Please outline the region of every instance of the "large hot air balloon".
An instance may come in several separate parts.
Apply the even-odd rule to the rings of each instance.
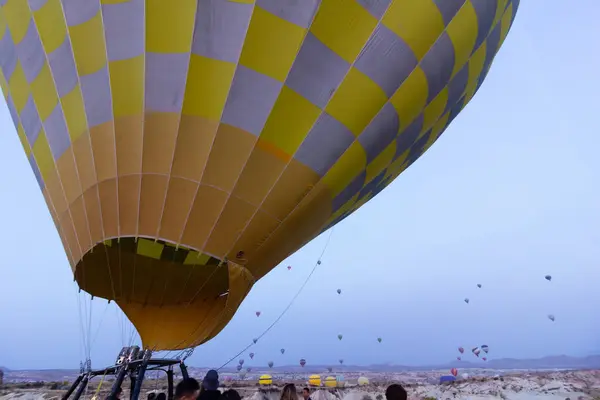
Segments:
[[[519,0],[427,1],[425,9],[405,1],[312,0],[194,1],[2,0],[0,11],[0,84],[19,137],[61,239],[79,287],[93,296],[115,301],[139,331],[144,347],[159,350],[185,349],[208,341],[226,326],[253,285],[290,254],[358,209],[416,161],[438,138],[479,89],[514,20]]]
[[[299,362],[302,368],[303,367],[304,367],[306,363],[306,360],[304,359],[300,359],[300,362]]]

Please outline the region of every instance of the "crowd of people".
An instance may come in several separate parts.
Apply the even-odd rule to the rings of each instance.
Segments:
[[[213,370],[209,370],[200,384],[195,378],[188,378],[184,379],[176,386],[174,396],[175,400],[241,400],[240,394],[234,389],[228,389],[222,393],[218,390],[219,386],[219,379],[217,371]],[[408,396],[406,390],[399,384],[393,384],[387,387],[385,394],[386,400],[407,400]],[[293,383],[288,383],[283,388],[280,396],[280,400],[299,400],[298,391],[296,387]],[[304,387],[302,390],[302,400],[312,400],[310,388]],[[152,398],[148,398],[148,400],[166,400],[156,397]]]

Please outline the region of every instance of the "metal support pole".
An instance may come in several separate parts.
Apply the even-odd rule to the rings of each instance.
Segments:
[[[130,389],[131,387],[130,394],[130,400],[133,399],[134,389],[136,385],[136,381],[137,379],[134,373],[132,372],[130,376]]]
[[[131,396],[131,400],[138,400],[138,399],[144,379],[146,370],[152,354],[151,350],[146,350],[144,353],[144,357],[142,363],[139,367],[137,377],[135,380],[135,387],[133,388],[133,392]]]
[[[182,374],[182,378],[184,379],[188,379],[189,377],[188,370],[187,372],[187,367],[184,363],[183,360],[181,363],[180,361],[180,366]]]
[[[126,374],[129,368],[129,364],[125,363],[120,369],[114,382],[109,395],[106,400],[117,400],[116,396],[118,392],[121,387]]]
[[[82,374],[77,377],[77,378],[72,384],[66,393],[63,395],[61,400],[67,400],[75,390],[77,387],[81,382],[84,377],[84,374]]]
[[[168,389],[167,400],[173,400],[174,396],[174,392],[173,371],[173,367],[169,366],[167,373]]]
[[[89,381],[89,376],[87,373],[82,380],[81,384],[78,389],[74,396],[73,400],[79,400],[80,396],[81,397],[87,386]]]

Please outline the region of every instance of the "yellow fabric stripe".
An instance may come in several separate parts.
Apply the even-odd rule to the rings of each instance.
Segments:
[[[323,0],[315,17],[310,29],[313,34],[332,50],[349,63],[352,63],[357,57],[377,24],[377,20],[364,8],[355,0]]]
[[[155,242],[151,240],[140,238],[137,242],[137,254],[148,257],[156,259],[160,259],[164,246],[164,245],[158,242]]]
[[[448,97],[448,89],[446,86],[431,102],[424,110],[424,117],[423,128],[422,133],[430,129],[436,122],[440,118],[444,111],[447,103]]]
[[[476,12],[470,0],[467,0],[449,24],[447,28],[447,32],[453,44],[455,56],[455,62],[452,74],[452,77],[461,70],[461,69],[468,60],[474,48],[478,33],[478,20]]]
[[[48,0],[40,9],[34,12],[34,18],[42,44],[45,50],[46,54],[50,54],[60,46],[64,41],[66,37],[67,31],[66,23],[60,0]]]
[[[428,94],[428,85],[426,76],[422,69],[417,67],[403,83],[390,100],[397,112],[403,129],[407,127],[421,112],[426,105]]]
[[[254,10],[241,53],[239,63],[244,66],[271,77],[281,82],[285,80],[297,54],[303,39],[306,33],[305,29],[276,16],[257,6]]]
[[[45,121],[55,108],[58,103],[58,97],[52,75],[48,64],[45,61],[44,64],[38,75],[31,84],[31,92],[39,114],[41,121]]]
[[[366,176],[365,183],[368,183],[381,173],[392,161],[396,151],[396,141],[393,141],[367,166],[366,171]]]
[[[26,0],[8,0],[2,8],[3,13],[11,34],[13,40],[15,44],[21,43],[28,29],[31,17],[29,5]]]
[[[16,110],[20,113],[23,109],[26,103],[30,93],[30,89],[23,69],[19,60],[17,62],[15,69],[12,75],[9,80],[9,85],[10,91]]]
[[[17,132],[19,139],[27,157],[31,154],[31,148],[29,143],[27,139],[23,128],[21,123],[19,121],[17,128]]]
[[[46,181],[49,176],[49,173],[55,170],[55,166],[53,156],[50,149],[44,129],[42,129],[39,134],[33,146],[33,153],[39,170],[41,174],[44,181]]]
[[[197,4],[197,0],[177,0],[176,7],[171,1],[159,0],[146,0],[146,50],[150,52],[163,53],[181,53],[190,52],[193,35]]]
[[[183,114],[204,117],[215,121],[219,121],[229,92],[236,66],[232,63],[213,59],[193,54],[191,54],[190,63],[183,105]]]
[[[343,124],[357,137],[375,116],[387,101],[387,97],[384,91],[374,82],[364,74],[357,69],[352,67],[330,101],[326,108],[327,112]]]
[[[111,93],[112,93],[113,110],[115,118],[125,116],[137,115],[143,112],[144,102],[144,54],[133,58],[123,60],[113,61],[109,63]]]
[[[332,196],[339,194],[358,174],[366,168],[367,158],[364,149],[359,142],[355,141],[326,174],[323,178],[323,182],[332,190]]]
[[[101,18],[101,10],[88,21],[78,25],[69,27],[69,34],[71,41],[73,54],[79,75],[87,75],[96,72],[105,66],[107,61],[106,56],[106,49],[104,37],[104,31]]]
[[[418,60],[421,60],[426,53],[444,30],[444,22],[437,6],[432,0],[394,0],[382,20],[383,24],[402,38],[406,42],[416,55]]]
[[[260,138],[272,144],[289,155],[293,155],[306,137],[319,116],[321,112],[319,108],[286,86],[284,86],[261,133]]]
[[[72,144],[88,129],[87,124],[87,120],[83,100],[79,86],[79,84],[77,84],[72,91],[63,96],[61,100],[64,115]]]

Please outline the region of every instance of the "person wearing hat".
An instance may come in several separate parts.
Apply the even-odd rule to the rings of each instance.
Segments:
[[[216,370],[209,370],[206,374],[202,382],[202,386],[200,394],[198,397],[198,400],[219,400],[221,395],[220,391],[218,390],[219,386],[219,379],[218,374]]]

